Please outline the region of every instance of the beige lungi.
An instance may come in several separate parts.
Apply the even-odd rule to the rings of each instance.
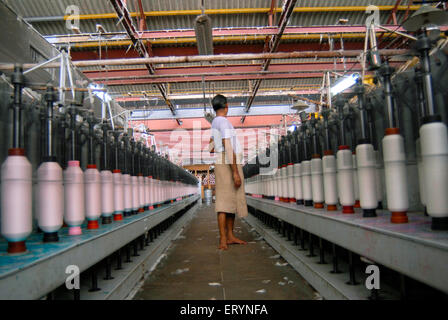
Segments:
[[[244,177],[241,164],[237,164],[238,171],[242,182],[240,187],[237,190],[234,185],[232,170],[230,165],[225,162],[225,153],[218,153],[217,157],[222,159],[219,163],[215,163],[215,191],[216,198],[215,209],[216,213],[220,212],[237,214],[241,218],[246,217],[248,214],[244,185]],[[237,155],[237,159],[239,159],[240,155]]]

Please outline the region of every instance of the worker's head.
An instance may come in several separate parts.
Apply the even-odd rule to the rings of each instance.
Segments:
[[[213,98],[212,103],[213,108],[217,116],[223,116],[227,115],[228,110],[228,106],[227,99],[225,96],[218,94]]]

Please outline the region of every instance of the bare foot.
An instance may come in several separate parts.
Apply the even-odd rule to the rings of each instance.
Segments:
[[[227,244],[240,244],[244,245],[248,243],[247,242],[242,240],[235,237],[228,237]]]
[[[222,239],[221,239],[219,247],[219,250],[228,250],[228,245],[227,247],[228,241],[224,238]]]

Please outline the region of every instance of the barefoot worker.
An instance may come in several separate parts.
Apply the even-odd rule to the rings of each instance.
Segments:
[[[236,238],[233,232],[234,222],[236,213],[240,218],[246,217],[248,213],[244,189],[243,174],[241,163],[242,156],[241,151],[234,128],[226,117],[228,112],[228,105],[226,97],[222,95],[217,95],[213,98],[212,103],[216,116],[212,123],[211,137],[210,142],[212,146],[211,151],[216,153],[215,174],[215,185],[216,197],[215,210],[218,216],[218,223],[220,235],[220,242],[219,249],[227,250],[229,244],[248,244],[246,242]]]

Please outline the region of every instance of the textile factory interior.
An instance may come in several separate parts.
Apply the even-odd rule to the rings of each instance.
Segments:
[[[448,6],[446,1],[384,0],[227,0],[57,0],[0,0],[0,151],[1,173],[0,300],[421,300],[448,300]],[[233,126],[242,162],[237,165],[217,163],[218,150],[211,150],[212,124],[217,117],[212,99],[222,94],[228,102],[227,122]],[[244,192],[227,206],[247,205],[248,215],[223,212],[228,238],[223,240],[219,222],[223,180],[221,168],[225,168],[234,179],[224,187]],[[238,167],[241,171],[242,186],[237,186]],[[231,241],[228,230],[243,241]]]

